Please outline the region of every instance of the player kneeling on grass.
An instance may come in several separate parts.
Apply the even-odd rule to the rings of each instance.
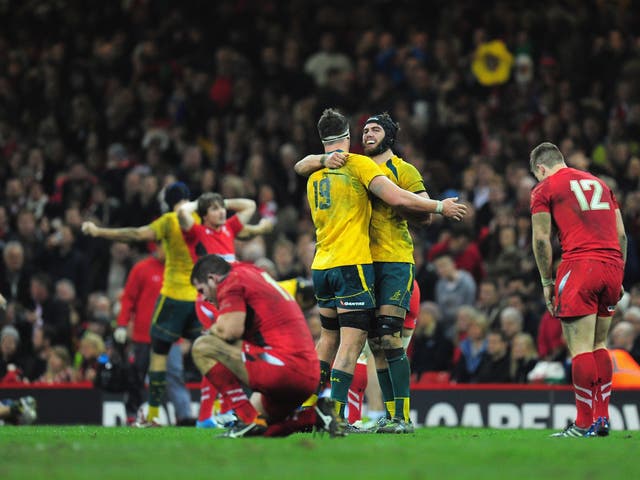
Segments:
[[[302,312],[296,301],[265,272],[251,264],[229,263],[217,255],[208,255],[199,259],[192,269],[191,282],[203,297],[217,305],[219,314],[217,321],[209,330],[209,334],[199,337],[193,345],[192,353],[195,364],[218,391],[227,405],[234,410],[240,420],[223,435],[232,438],[247,436],[282,436],[316,427],[329,432],[333,436],[342,435],[341,427],[335,416],[333,401],[325,398],[313,408],[298,410],[299,405],[315,391],[320,377],[319,362],[313,341]],[[251,402],[245,393],[245,386],[256,393]]]

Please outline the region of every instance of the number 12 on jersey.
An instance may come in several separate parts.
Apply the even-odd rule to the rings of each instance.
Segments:
[[[601,202],[602,194],[602,186],[598,181],[590,179],[582,179],[580,180],[570,180],[570,189],[574,194],[582,211],[597,210],[609,210],[611,205],[607,202]],[[584,192],[594,190],[590,201],[588,201]]]
[[[313,184],[314,192],[315,208],[320,210],[329,209],[331,206],[330,183],[329,178],[325,177],[318,181],[314,181]]]

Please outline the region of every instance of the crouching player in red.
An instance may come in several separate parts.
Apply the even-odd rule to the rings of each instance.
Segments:
[[[192,353],[195,364],[222,396],[225,403],[235,411],[239,421],[224,434],[231,439],[246,436],[280,436],[317,427],[328,432],[333,436],[342,434],[341,426],[334,415],[334,402],[330,399],[323,399],[313,408],[298,410],[299,405],[315,391],[320,379],[319,363],[314,344],[302,312],[296,301],[265,272],[250,264],[238,263],[231,264],[216,255],[207,255],[196,261],[191,276],[191,283],[203,297],[217,305],[219,314],[217,321],[209,330],[210,334],[199,337],[193,345]],[[245,392],[245,387],[257,393],[251,403]]]

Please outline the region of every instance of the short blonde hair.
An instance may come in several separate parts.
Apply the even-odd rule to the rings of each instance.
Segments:
[[[104,341],[101,336],[93,332],[87,331],[82,335],[81,343],[85,342],[93,345],[97,352],[100,354],[104,353],[106,350]]]

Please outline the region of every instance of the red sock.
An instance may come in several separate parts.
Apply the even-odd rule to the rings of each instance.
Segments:
[[[225,403],[229,408],[234,410],[236,414],[244,423],[253,423],[259,414],[251,404],[241,385],[231,371],[220,363],[217,363],[207,372],[206,377],[221,395]]]
[[[575,356],[572,360],[572,369],[573,387],[577,411],[577,415],[575,423],[579,428],[587,428],[593,423],[593,389],[597,379],[597,369],[595,360],[592,352],[587,352]]]
[[[217,394],[217,390],[211,384],[207,378],[203,375],[201,382],[200,391],[201,389],[200,405],[198,421],[204,421],[208,419],[212,416],[212,412],[215,399],[215,397]]]
[[[597,382],[594,391],[594,399],[595,403],[594,410],[594,419],[601,417],[609,418],[609,404],[612,388],[612,380],[613,370],[611,358],[607,349],[601,348],[593,352],[593,354],[597,368]]]
[[[266,437],[282,437],[287,436],[293,433],[308,431],[315,425],[316,419],[316,413],[314,408],[306,408],[295,412],[280,422],[269,425],[264,435]]]
[[[348,422],[352,424],[362,418],[362,408],[365,390],[367,386],[368,379],[367,374],[367,368],[365,364],[357,363],[355,368],[352,382],[348,392]]]

